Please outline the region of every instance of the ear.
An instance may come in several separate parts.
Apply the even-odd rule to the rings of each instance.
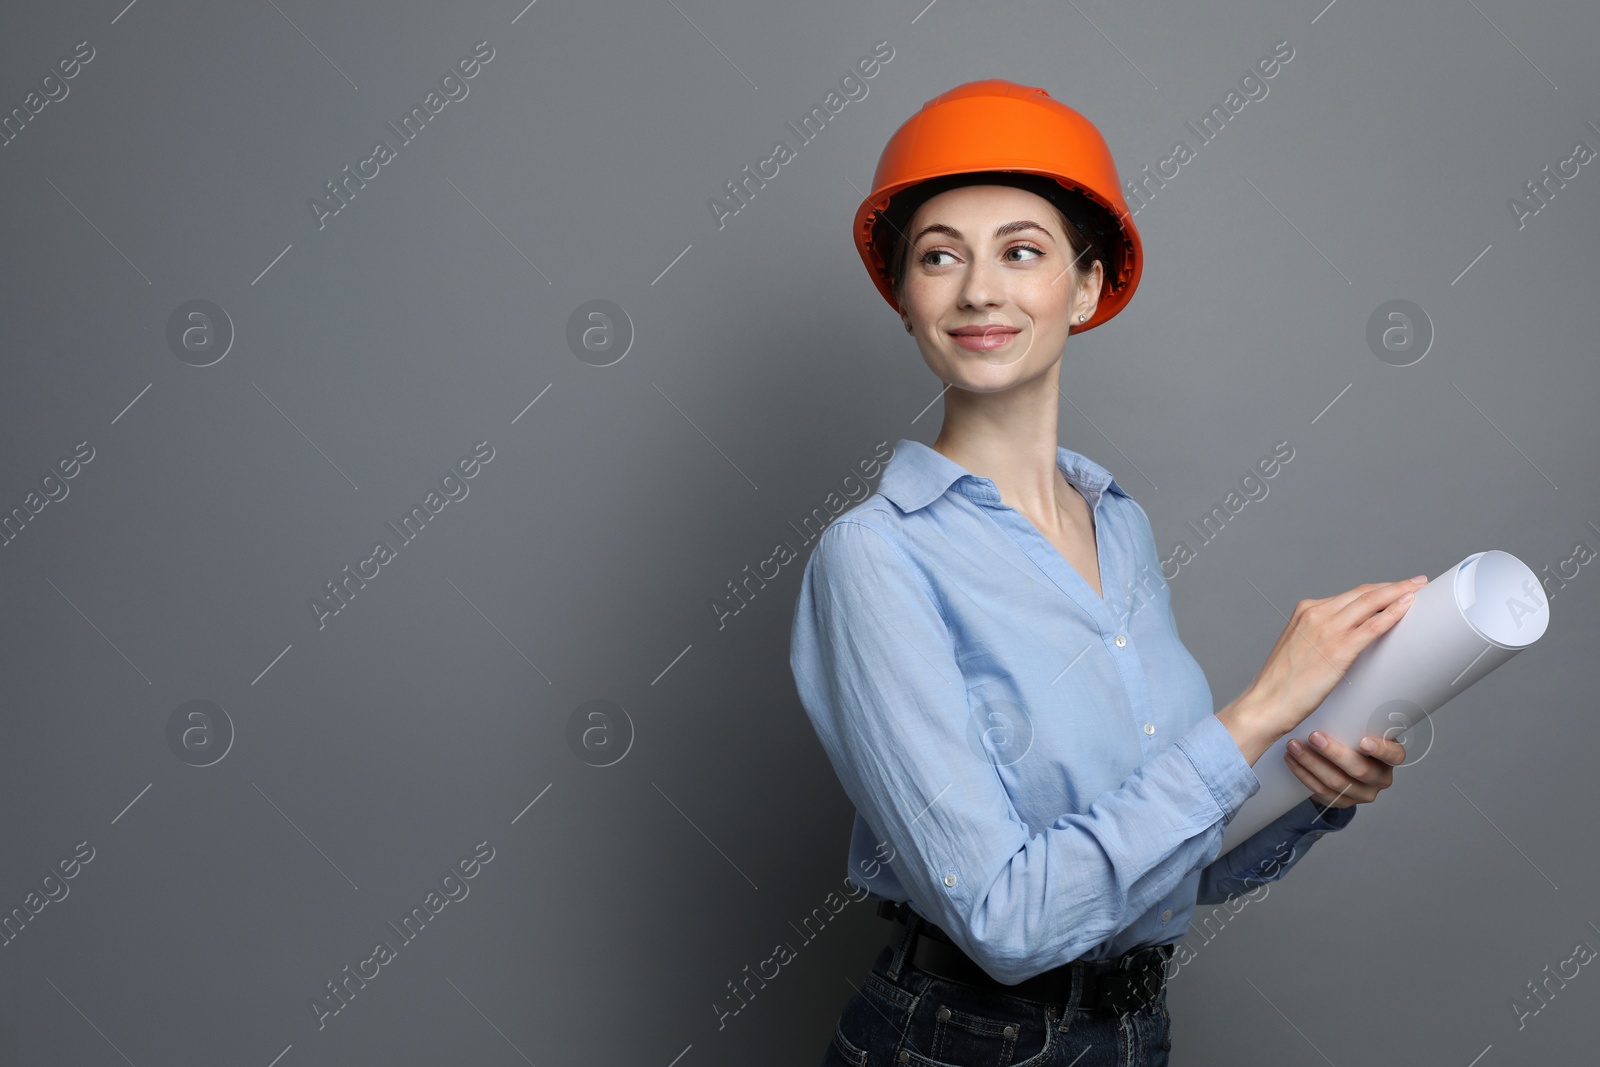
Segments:
[[[1079,324],[1079,315],[1085,316],[1084,321],[1093,317],[1096,311],[1104,280],[1104,269],[1101,261],[1096,259],[1089,270],[1082,273],[1070,317],[1071,324]]]

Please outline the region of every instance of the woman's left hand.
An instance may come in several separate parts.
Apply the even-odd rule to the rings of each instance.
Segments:
[[[1311,745],[1293,738],[1288,742],[1286,763],[1321,807],[1343,808],[1373,801],[1379,792],[1392,784],[1394,767],[1404,763],[1406,751],[1402,743],[1376,735],[1366,735],[1377,746],[1372,754],[1350,747],[1319,730],[1310,735]],[[1323,741],[1323,747],[1318,747],[1316,741]]]

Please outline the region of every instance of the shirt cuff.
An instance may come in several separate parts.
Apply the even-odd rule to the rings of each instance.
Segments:
[[[1313,829],[1328,831],[1342,829],[1354,818],[1359,805],[1353,805],[1343,808],[1330,807],[1323,811],[1323,805],[1313,798],[1308,798],[1306,802],[1311,806],[1312,817],[1309,823]],[[1321,812],[1320,818],[1316,815]]]
[[[1175,743],[1189,759],[1221,810],[1225,821],[1231,821],[1245,801],[1261,789],[1260,781],[1224,724],[1213,713],[1206,716]]]
[[[1296,836],[1307,836],[1313,841],[1327,833],[1343,829],[1354,818],[1358,805],[1353,805],[1347,808],[1330,808],[1323,812],[1323,804],[1312,797],[1307,797],[1286,812],[1275,821],[1283,831]]]

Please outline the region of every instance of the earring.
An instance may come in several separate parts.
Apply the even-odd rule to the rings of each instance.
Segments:
[[[1080,313],[1079,317],[1079,322],[1081,323],[1086,321],[1088,317],[1087,313]]]

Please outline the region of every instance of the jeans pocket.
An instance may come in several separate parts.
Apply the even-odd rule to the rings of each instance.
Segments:
[[[844,1063],[848,1067],[866,1067],[869,1053],[864,1049],[857,1048],[844,1034],[842,1021],[836,1026],[832,1040],[832,1052],[837,1055],[831,1055],[825,1059],[825,1067],[840,1063]]]
[[[889,1055],[899,1044],[909,1025],[913,997],[874,971],[869,973],[846,1003],[837,1024],[832,1045],[844,1062],[854,1067],[864,1067],[869,1062],[887,1064]]]
[[[1048,1005],[992,994],[961,984],[942,980],[931,983],[919,1001],[907,1043],[924,1059],[913,1062],[1008,1067],[1044,1062],[1052,1041],[1053,1021]]]

